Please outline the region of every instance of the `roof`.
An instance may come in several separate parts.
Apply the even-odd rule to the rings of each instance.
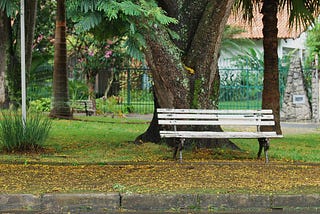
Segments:
[[[249,23],[243,19],[241,15],[240,16],[232,13],[229,18],[227,24],[231,26],[239,27],[246,30],[246,32],[244,32],[235,36],[237,38],[261,39],[263,38],[262,28],[263,28],[262,18],[263,16],[260,12],[258,8],[254,8],[252,23]],[[284,39],[288,39],[290,38],[294,39],[299,37],[304,30],[301,28],[289,28],[289,16],[286,10],[281,10],[278,14],[278,38]]]

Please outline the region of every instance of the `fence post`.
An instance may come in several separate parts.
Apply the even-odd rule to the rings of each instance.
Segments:
[[[128,67],[127,74],[127,105],[130,105],[131,103],[131,77],[130,70]]]
[[[247,101],[246,103],[247,109],[250,109],[249,100],[250,100],[249,97],[249,92],[250,88],[249,83],[249,67],[250,69],[249,65],[250,67],[249,63],[249,59],[247,57],[246,62],[246,93]]]

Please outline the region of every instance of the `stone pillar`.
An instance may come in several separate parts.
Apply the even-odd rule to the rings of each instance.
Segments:
[[[312,73],[312,118],[314,121],[315,122],[319,122],[319,102],[319,97],[320,93],[319,88],[319,73],[317,68],[315,68]]]
[[[281,112],[281,120],[290,121],[296,121],[311,120],[311,111],[310,104],[308,99],[307,92],[304,82],[304,78],[302,70],[301,60],[298,58],[293,58],[291,62],[288,74],[285,93],[284,95],[282,107]]]

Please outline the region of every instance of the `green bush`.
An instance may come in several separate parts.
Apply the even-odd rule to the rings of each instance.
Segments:
[[[0,142],[2,145],[4,150],[10,152],[19,151],[36,151],[39,149],[41,149],[48,136],[52,123],[50,119],[42,114],[30,113],[28,114],[24,125],[22,121],[22,117],[21,113],[15,112],[1,112],[2,117],[0,121]]]
[[[45,112],[49,112],[51,108],[51,99],[49,98],[40,98],[40,99],[32,101],[30,101],[29,108],[30,110],[35,111]]]

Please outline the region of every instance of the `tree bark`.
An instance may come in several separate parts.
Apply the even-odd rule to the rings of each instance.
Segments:
[[[55,31],[55,40],[54,61],[53,84],[53,108],[50,113],[50,117],[59,118],[64,118],[68,119],[72,118],[72,113],[70,109],[68,91],[67,63],[66,35],[66,13],[65,0],[57,0],[56,28]]]
[[[264,80],[263,84],[262,107],[264,109],[272,109],[275,119],[275,126],[273,131],[277,131],[277,135],[282,133],[280,123],[280,101],[279,82],[278,59],[278,55],[277,50],[278,42],[277,37],[278,33],[277,22],[278,0],[269,0],[263,2],[262,10],[263,18],[263,36],[264,58]],[[267,130],[271,131],[269,127],[262,127],[263,130],[267,131]]]
[[[19,35],[20,31],[19,26],[20,19],[17,17],[9,20],[6,28],[3,35],[7,34],[8,38],[9,38],[8,45],[5,55],[0,55],[8,61],[7,65],[7,69],[6,78],[8,86],[7,94],[10,98],[10,103],[15,107],[19,107],[21,104],[21,72],[19,54],[20,54],[18,45],[20,44]],[[26,32],[25,36],[26,46],[26,69],[28,74],[31,66],[32,58],[32,48],[34,33],[36,17],[37,5],[37,0],[26,1],[25,8],[25,22]],[[4,56],[8,56],[7,58]],[[28,75],[27,78],[28,81]]]
[[[32,60],[33,42],[34,40],[34,34],[36,21],[37,9],[37,0],[28,0],[26,4],[25,5],[25,25],[26,33],[25,37],[26,45],[26,69],[28,74],[29,74],[31,66]]]
[[[10,107],[9,106],[9,101],[8,90],[6,84],[6,71],[7,67],[8,53],[7,53],[9,45],[9,35],[8,35],[10,19],[9,19],[4,11],[0,10],[0,33],[1,31],[0,38],[0,107],[1,109]]]
[[[169,15],[178,19],[179,24],[171,26],[171,29],[176,31],[180,35],[180,40],[173,40],[167,32],[162,28],[158,26],[152,29],[154,33],[146,32],[145,37],[147,42],[146,57],[147,61],[152,73],[154,84],[155,96],[160,107],[165,108],[202,108],[211,109],[216,108],[216,102],[219,88],[218,57],[222,34],[233,4],[234,0],[192,0],[179,1],[163,0],[158,3]],[[213,147],[223,144],[224,147],[237,148],[234,144],[229,141],[221,141],[213,143],[213,140],[199,140],[196,146]],[[153,139],[144,138],[145,141],[152,141]],[[221,131],[221,127],[213,127],[217,129]],[[148,128],[147,132],[155,129]],[[152,122],[157,119],[153,118]],[[145,132],[143,135],[148,136]]]

